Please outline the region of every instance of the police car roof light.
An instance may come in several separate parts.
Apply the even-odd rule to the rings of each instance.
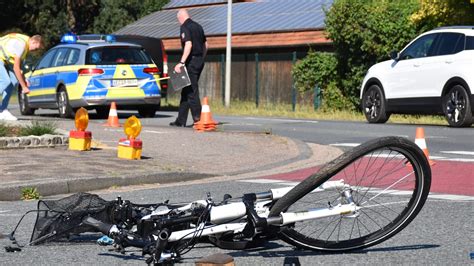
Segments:
[[[63,43],[76,43],[77,41],[77,36],[75,34],[71,33],[68,33],[64,34],[61,38],[60,42]]]
[[[105,37],[105,41],[109,43],[116,42],[116,37],[113,35],[106,35]]]

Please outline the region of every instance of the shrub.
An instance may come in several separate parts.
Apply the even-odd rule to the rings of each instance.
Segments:
[[[302,93],[313,90],[316,85],[323,89],[325,89],[331,80],[333,80],[336,74],[337,61],[335,56],[331,53],[323,52],[317,52],[310,50],[307,56],[294,65],[292,70],[292,74],[294,78],[296,86],[299,92]]]
[[[30,187],[26,187],[21,189],[22,195],[21,199],[24,200],[33,200],[40,199],[41,196],[37,190],[37,188]]]
[[[33,121],[31,126],[27,126],[21,129],[20,132],[20,136],[30,136],[28,135],[40,136],[46,134],[55,134],[55,132],[57,128],[56,124],[54,122],[46,121],[40,122],[42,121]]]

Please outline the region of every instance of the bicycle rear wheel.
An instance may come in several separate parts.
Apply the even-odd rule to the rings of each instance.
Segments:
[[[343,180],[345,184],[349,186],[353,201],[360,209],[354,213],[296,222],[280,233],[281,239],[289,243],[303,248],[327,251],[345,251],[364,248],[377,244],[388,239],[396,234],[409,224],[420,211],[429,193],[431,178],[431,171],[427,160],[422,151],[412,142],[406,139],[398,137],[384,137],[367,142],[342,155],[322,168],[319,172],[307,178],[296,186],[283,197],[277,201],[270,211],[270,216],[277,216],[283,212],[302,212],[316,208],[330,208],[339,204],[348,204],[347,198],[342,188],[320,191],[313,191],[325,182]]]

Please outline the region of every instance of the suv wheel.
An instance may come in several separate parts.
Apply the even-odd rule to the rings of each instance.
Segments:
[[[390,118],[390,114],[386,112],[386,105],[384,96],[381,88],[377,85],[372,85],[364,92],[362,100],[362,106],[364,114],[366,118],[369,123],[384,123]]]
[[[18,99],[19,103],[20,111],[22,115],[34,115],[34,113],[36,109],[30,107],[27,94],[25,94],[21,92],[21,88],[19,88],[18,93]]]
[[[69,102],[68,96],[66,91],[64,87],[61,87],[58,92],[57,95],[57,101],[59,113],[60,118],[72,118],[74,115],[74,111]]]
[[[457,85],[451,88],[447,94],[443,96],[443,110],[446,118],[450,126],[455,127],[467,127],[471,126],[472,122],[472,111],[468,93],[464,87],[460,85]]]
[[[146,118],[151,118],[155,117],[155,114],[158,108],[155,106],[140,106],[142,107],[138,107],[138,112],[141,117]]]

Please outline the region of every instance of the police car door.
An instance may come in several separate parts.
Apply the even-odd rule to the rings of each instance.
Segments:
[[[67,72],[63,67],[65,63],[65,60],[70,49],[63,47],[62,48],[58,48],[56,53],[52,60],[50,67],[43,77],[43,86],[45,89],[45,99],[48,103],[53,104],[57,104],[57,87],[66,85],[66,80],[64,80],[65,75]]]
[[[33,70],[32,74],[29,78],[30,84],[30,92],[28,95],[28,99],[29,103],[30,103],[36,107],[46,107],[46,99],[45,88],[43,80],[44,76],[50,65],[54,56],[56,55],[57,49],[52,49],[46,53],[39,62]]]

